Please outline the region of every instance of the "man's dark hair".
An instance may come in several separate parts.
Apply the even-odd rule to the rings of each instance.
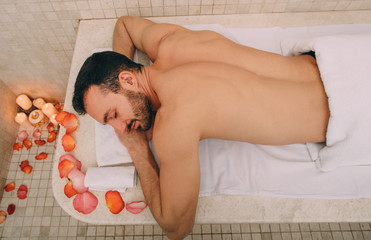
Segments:
[[[95,53],[88,58],[87,58],[80,70],[75,83],[74,92],[72,103],[73,107],[77,113],[82,114],[86,114],[86,111],[84,103],[84,96],[87,90],[93,85],[97,85],[104,91],[108,90],[114,93],[118,93],[122,86],[119,83],[118,75],[123,71],[137,72],[141,72],[142,65],[136,63],[132,61],[124,55],[111,51],[106,51],[104,52]]]

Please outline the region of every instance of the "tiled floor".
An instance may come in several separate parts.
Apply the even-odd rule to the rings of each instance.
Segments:
[[[14,152],[9,170],[7,183],[15,182],[17,188],[10,192],[4,192],[3,198],[0,205],[0,209],[5,211],[10,203],[17,205],[14,215],[9,215],[6,221],[0,225],[0,239],[105,239],[131,239],[135,240],[158,239],[166,239],[158,225],[133,226],[100,226],[83,223],[71,217],[60,208],[53,196],[51,184],[51,169],[55,143],[48,143],[41,147],[35,146],[32,137],[33,129],[28,130],[33,145],[29,150],[23,149],[19,152]],[[276,224],[211,224],[195,225],[192,234],[185,239],[227,239],[266,240],[290,240],[303,239],[310,240],[315,239],[332,240],[371,240],[371,223],[312,223]],[[17,189],[22,183],[28,186],[28,193],[27,198],[23,200],[17,199]],[[33,168],[31,174],[27,175],[21,171],[19,165],[24,160],[28,160]],[[44,160],[36,160],[34,156],[45,151],[49,156]],[[48,135],[47,128],[43,128],[42,139],[46,139]]]

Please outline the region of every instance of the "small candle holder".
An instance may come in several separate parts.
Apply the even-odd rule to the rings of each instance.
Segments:
[[[44,104],[46,104],[43,98],[38,98],[34,100],[33,101],[33,106],[34,106],[41,110]]]
[[[52,103],[47,103],[45,104],[44,104],[42,108],[42,112],[49,118],[53,115],[58,113],[58,112]]]
[[[27,115],[23,112],[18,112],[15,117],[15,121],[22,126],[26,128],[28,128],[32,127],[32,126],[29,121]]]
[[[40,110],[33,110],[29,115],[29,122],[35,127],[40,127],[47,123],[48,121],[48,117]]]

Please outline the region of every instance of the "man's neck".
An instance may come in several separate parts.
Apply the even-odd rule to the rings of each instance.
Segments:
[[[144,66],[146,67],[142,67],[142,71],[139,73],[138,74],[138,78],[140,86],[140,87],[145,95],[147,96],[151,104],[151,107],[153,111],[157,111],[157,110],[161,105],[161,104],[158,97],[151,84],[149,71],[148,67]]]

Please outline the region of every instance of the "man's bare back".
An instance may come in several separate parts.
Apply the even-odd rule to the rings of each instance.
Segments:
[[[74,107],[82,113],[87,113],[99,122],[112,125],[123,143],[129,151],[139,175],[143,192],[154,217],[169,238],[179,239],[187,235],[192,229],[196,213],[200,181],[198,146],[200,140],[206,138],[217,138],[263,144],[283,144],[324,141],[329,114],[326,96],[314,58],[310,56],[285,57],[239,45],[214,32],[206,31],[194,32],[175,25],[167,24],[159,24],[143,19],[131,17],[123,17],[118,20],[113,37],[113,51],[127,55],[129,59],[117,53],[108,53],[96,54],[86,61],[80,72],[75,86]],[[159,172],[148,145],[147,135],[139,129],[146,129],[149,123],[151,109],[157,111],[153,128],[153,144],[162,165]],[[132,63],[135,48],[145,52],[154,63],[150,66],[138,66]],[[134,67],[128,71],[120,65],[113,70],[107,71],[118,61]],[[111,72],[107,76],[99,77],[104,71]],[[106,86],[118,86],[111,89]]]
[[[328,115],[328,108],[327,99],[314,58],[307,55],[288,58],[276,54],[260,51],[236,44],[216,33],[208,31],[202,31],[200,36],[191,31],[184,31],[179,38],[172,36],[166,37],[161,41],[157,56],[157,60],[152,68],[156,70],[151,79],[151,83],[161,101],[160,115],[163,108],[183,109],[179,112],[173,111],[167,114],[189,114],[193,118],[192,128],[188,131],[198,131],[201,139],[206,138],[218,138],[262,144],[277,145],[308,142],[320,142],[325,141]],[[189,109],[190,113],[186,113],[184,109]],[[165,121],[170,118],[164,117]]]

